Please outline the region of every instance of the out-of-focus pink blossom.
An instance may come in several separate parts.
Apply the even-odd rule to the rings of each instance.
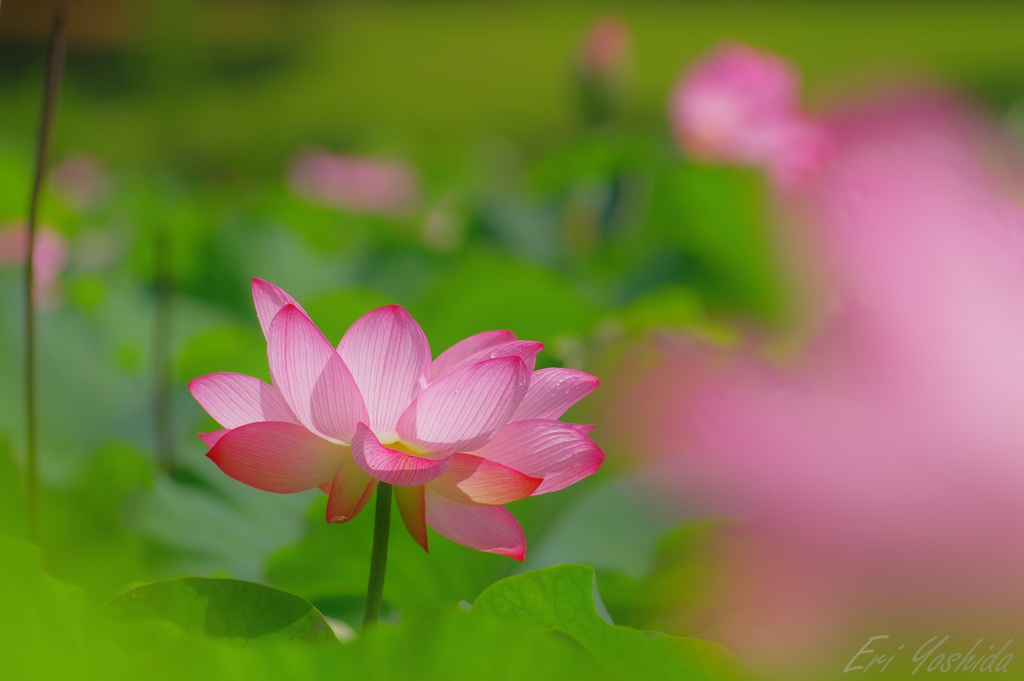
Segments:
[[[50,181],[54,191],[66,198],[74,208],[83,209],[95,203],[101,196],[107,183],[107,172],[102,162],[96,158],[85,154],[78,154],[69,157],[54,167],[50,174]]]
[[[729,43],[720,46],[687,70],[678,81],[670,98],[669,114],[672,130],[678,144],[694,157],[712,161],[729,162],[766,168],[779,186],[786,187],[793,185],[817,164],[825,149],[825,140],[817,123],[800,110],[798,76],[791,66],[780,58],[737,43]]]
[[[402,162],[380,158],[337,155],[320,149],[312,149],[298,154],[291,163],[287,173],[289,185],[296,194],[304,198],[348,211],[393,215],[407,214],[420,208],[421,200],[418,178],[411,167]]]
[[[41,226],[36,235],[34,259],[34,294],[36,302],[45,307],[52,306],[59,298],[58,276],[67,262],[68,250],[67,240],[55,230],[46,226]],[[24,264],[28,249],[28,230],[24,224],[9,224],[0,228],[0,266]]]
[[[609,75],[622,68],[630,50],[631,41],[629,27],[624,21],[616,17],[603,17],[594,23],[587,34],[580,50],[580,67],[585,73]]]
[[[613,118],[617,111],[621,107],[631,74],[631,37],[628,25],[620,18],[609,16],[598,19],[591,27],[579,46],[576,58],[576,80],[583,114],[590,122],[601,123]]]
[[[403,308],[393,305],[370,311],[351,326],[335,349],[287,292],[259,279],[252,282],[256,312],[268,342],[268,356],[273,385],[240,374],[218,373],[198,377],[189,384],[194,398],[226,429],[199,436],[210,448],[208,455],[226,474],[248,485],[271,492],[292,493],[319,487],[328,494],[327,522],[345,522],[359,514],[380,481],[394,485],[398,508],[409,533],[427,550],[427,525],[453,541],[478,550],[525,558],[525,538],[518,523],[502,504],[533,495],[559,490],[598,470],[604,455],[587,435],[587,427],[559,422],[560,415],[598,385],[595,377],[568,369],[533,369],[541,343],[517,340],[509,331],[490,331],[468,337],[431,360],[430,348],[421,328]]]
[[[1017,539],[1024,531],[1024,245],[1024,213],[1012,198],[1021,181],[992,166],[998,146],[981,118],[949,97],[921,93],[866,104],[829,121],[830,158],[785,204],[789,217],[800,216],[800,233],[818,276],[818,332],[786,360],[769,362],[750,347],[725,353],[680,343],[662,351],[662,361],[621,398],[632,433],[651,433],[647,446],[661,455],[662,473],[674,492],[696,504],[741,519],[760,547],[742,557],[735,574],[758,584],[715,624],[746,624],[805,646],[855,614],[885,608],[891,613],[1001,613],[1024,606],[1024,544]]]

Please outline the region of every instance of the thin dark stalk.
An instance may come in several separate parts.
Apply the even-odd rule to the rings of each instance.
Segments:
[[[153,345],[154,430],[158,460],[166,473],[173,473],[175,461],[175,442],[173,430],[171,374],[170,370],[171,336],[173,331],[172,306],[173,284],[171,254],[168,231],[165,226],[159,226],[154,240],[155,250],[154,266],[155,292],[155,315]]]
[[[45,177],[52,129],[64,67],[66,48],[67,5],[60,5],[56,11],[48,42],[45,79],[40,127],[35,160],[35,171],[28,211],[25,277],[25,381],[26,415],[26,483],[31,537],[37,544],[41,542],[41,486],[39,480],[37,429],[37,385],[36,381],[35,268],[34,257],[39,204]]]
[[[392,492],[392,485],[380,482],[377,487],[375,509],[374,532],[371,553],[370,573],[368,586],[366,603],[362,625],[363,629],[378,622],[381,608],[384,582],[386,570],[390,523]]]

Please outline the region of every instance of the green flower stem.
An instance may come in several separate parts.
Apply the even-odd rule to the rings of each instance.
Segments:
[[[390,526],[392,487],[389,483],[380,482],[377,487],[376,498],[374,531],[371,555],[370,571],[366,603],[362,624],[364,628],[377,622],[380,614],[387,559],[387,555]]]
[[[36,339],[35,308],[35,275],[34,260],[38,211],[45,175],[53,122],[63,73],[66,45],[67,4],[63,4],[56,10],[48,41],[42,111],[35,158],[35,168],[29,204],[27,223],[28,239],[24,274],[25,304],[25,355],[24,359],[26,419],[26,487],[31,538],[38,544],[42,543],[41,511],[37,432]]]
[[[174,392],[171,365],[173,326],[173,280],[172,253],[169,228],[163,223],[157,226],[154,241],[155,252],[154,271],[155,295],[155,317],[152,342],[153,398],[154,409],[153,420],[157,458],[166,473],[173,474],[175,466],[175,442],[173,430],[173,416]]]

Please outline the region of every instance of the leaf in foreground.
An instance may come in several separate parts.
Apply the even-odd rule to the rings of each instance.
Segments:
[[[492,615],[509,623],[532,624],[570,636],[619,677],[625,679],[657,679],[706,680],[731,679],[735,677],[734,664],[729,653],[716,644],[703,640],[651,634],[627,627],[608,624],[595,609],[595,573],[592,567],[579,565],[563,565],[530,572],[496,582],[479,596],[474,605],[474,614]]]
[[[292,594],[255,583],[232,579],[180,578],[158,581],[133,588],[101,606],[97,612],[118,620],[155,619],[173,622],[187,631],[245,644],[303,640],[316,642],[336,640],[322,614],[308,602]]]

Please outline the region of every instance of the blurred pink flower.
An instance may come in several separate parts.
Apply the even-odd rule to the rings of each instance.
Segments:
[[[630,50],[631,39],[628,25],[618,17],[603,17],[592,25],[581,46],[580,53],[580,67],[583,72],[594,75],[602,74],[607,77],[622,68]]]
[[[63,236],[50,227],[42,226],[37,230],[34,259],[34,295],[37,303],[45,307],[52,306],[60,297],[58,282],[58,277],[67,262],[68,244]],[[0,228],[0,266],[24,263],[27,256],[28,244],[28,230],[24,224],[9,224]]]
[[[580,99],[581,112],[590,123],[603,123],[613,119],[622,106],[632,72],[631,47],[631,37],[628,25],[620,18],[609,16],[598,19],[590,28],[577,49],[575,68],[575,81]]]
[[[380,481],[394,485],[398,508],[411,536],[427,549],[427,524],[452,541],[477,549],[524,559],[526,541],[516,519],[501,505],[521,498],[561,489],[596,471],[604,456],[587,435],[587,428],[557,421],[570,406],[597,387],[597,378],[569,369],[532,370],[541,343],[517,340],[509,331],[483,332],[457,343],[432,361],[428,342],[419,326],[405,310],[395,304],[368,312],[351,326],[335,349],[295,301],[282,290],[257,278],[252,284],[257,315],[268,341],[268,356],[273,385],[240,374],[214,373],[193,380],[190,385],[193,396],[226,430],[200,435],[210,449],[208,456],[228,475],[255,488],[287,494],[318,487],[328,493],[327,522],[345,522],[359,513]]]
[[[306,199],[349,211],[394,215],[406,214],[417,210],[421,203],[418,178],[411,167],[404,163],[380,158],[336,155],[319,149],[303,151],[292,160],[287,172],[289,184],[295,194]]]
[[[67,158],[53,168],[50,174],[50,180],[55,192],[64,196],[75,209],[84,209],[93,204],[100,198],[108,181],[108,173],[102,162],[92,156],[85,154],[77,154]]]
[[[797,643],[801,655],[846,618],[884,607],[902,616],[938,611],[993,615],[1024,606],[1024,544],[1017,539],[1024,529],[1024,211],[1008,197],[1021,184],[992,165],[1000,147],[980,117],[949,97],[921,93],[864,105],[834,118],[828,125],[833,147],[828,159],[785,205],[790,217],[799,216],[799,242],[821,289],[812,310],[818,317],[818,331],[786,361],[767,362],[751,347],[725,353],[679,343],[662,353],[662,361],[620,397],[630,432],[650,433],[646,446],[661,454],[661,472],[673,495],[742,520],[758,548],[735,562],[735,574],[757,585],[715,624],[744,622]]]
[[[825,148],[825,140],[817,123],[802,113],[799,107],[798,76],[789,64],[777,57],[734,42],[720,46],[686,71],[678,81],[670,99],[669,113],[672,130],[678,144],[688,153],[699,159],[742,164],[766,168],[779,186],[787,187],[795,183],[817,163]]]

